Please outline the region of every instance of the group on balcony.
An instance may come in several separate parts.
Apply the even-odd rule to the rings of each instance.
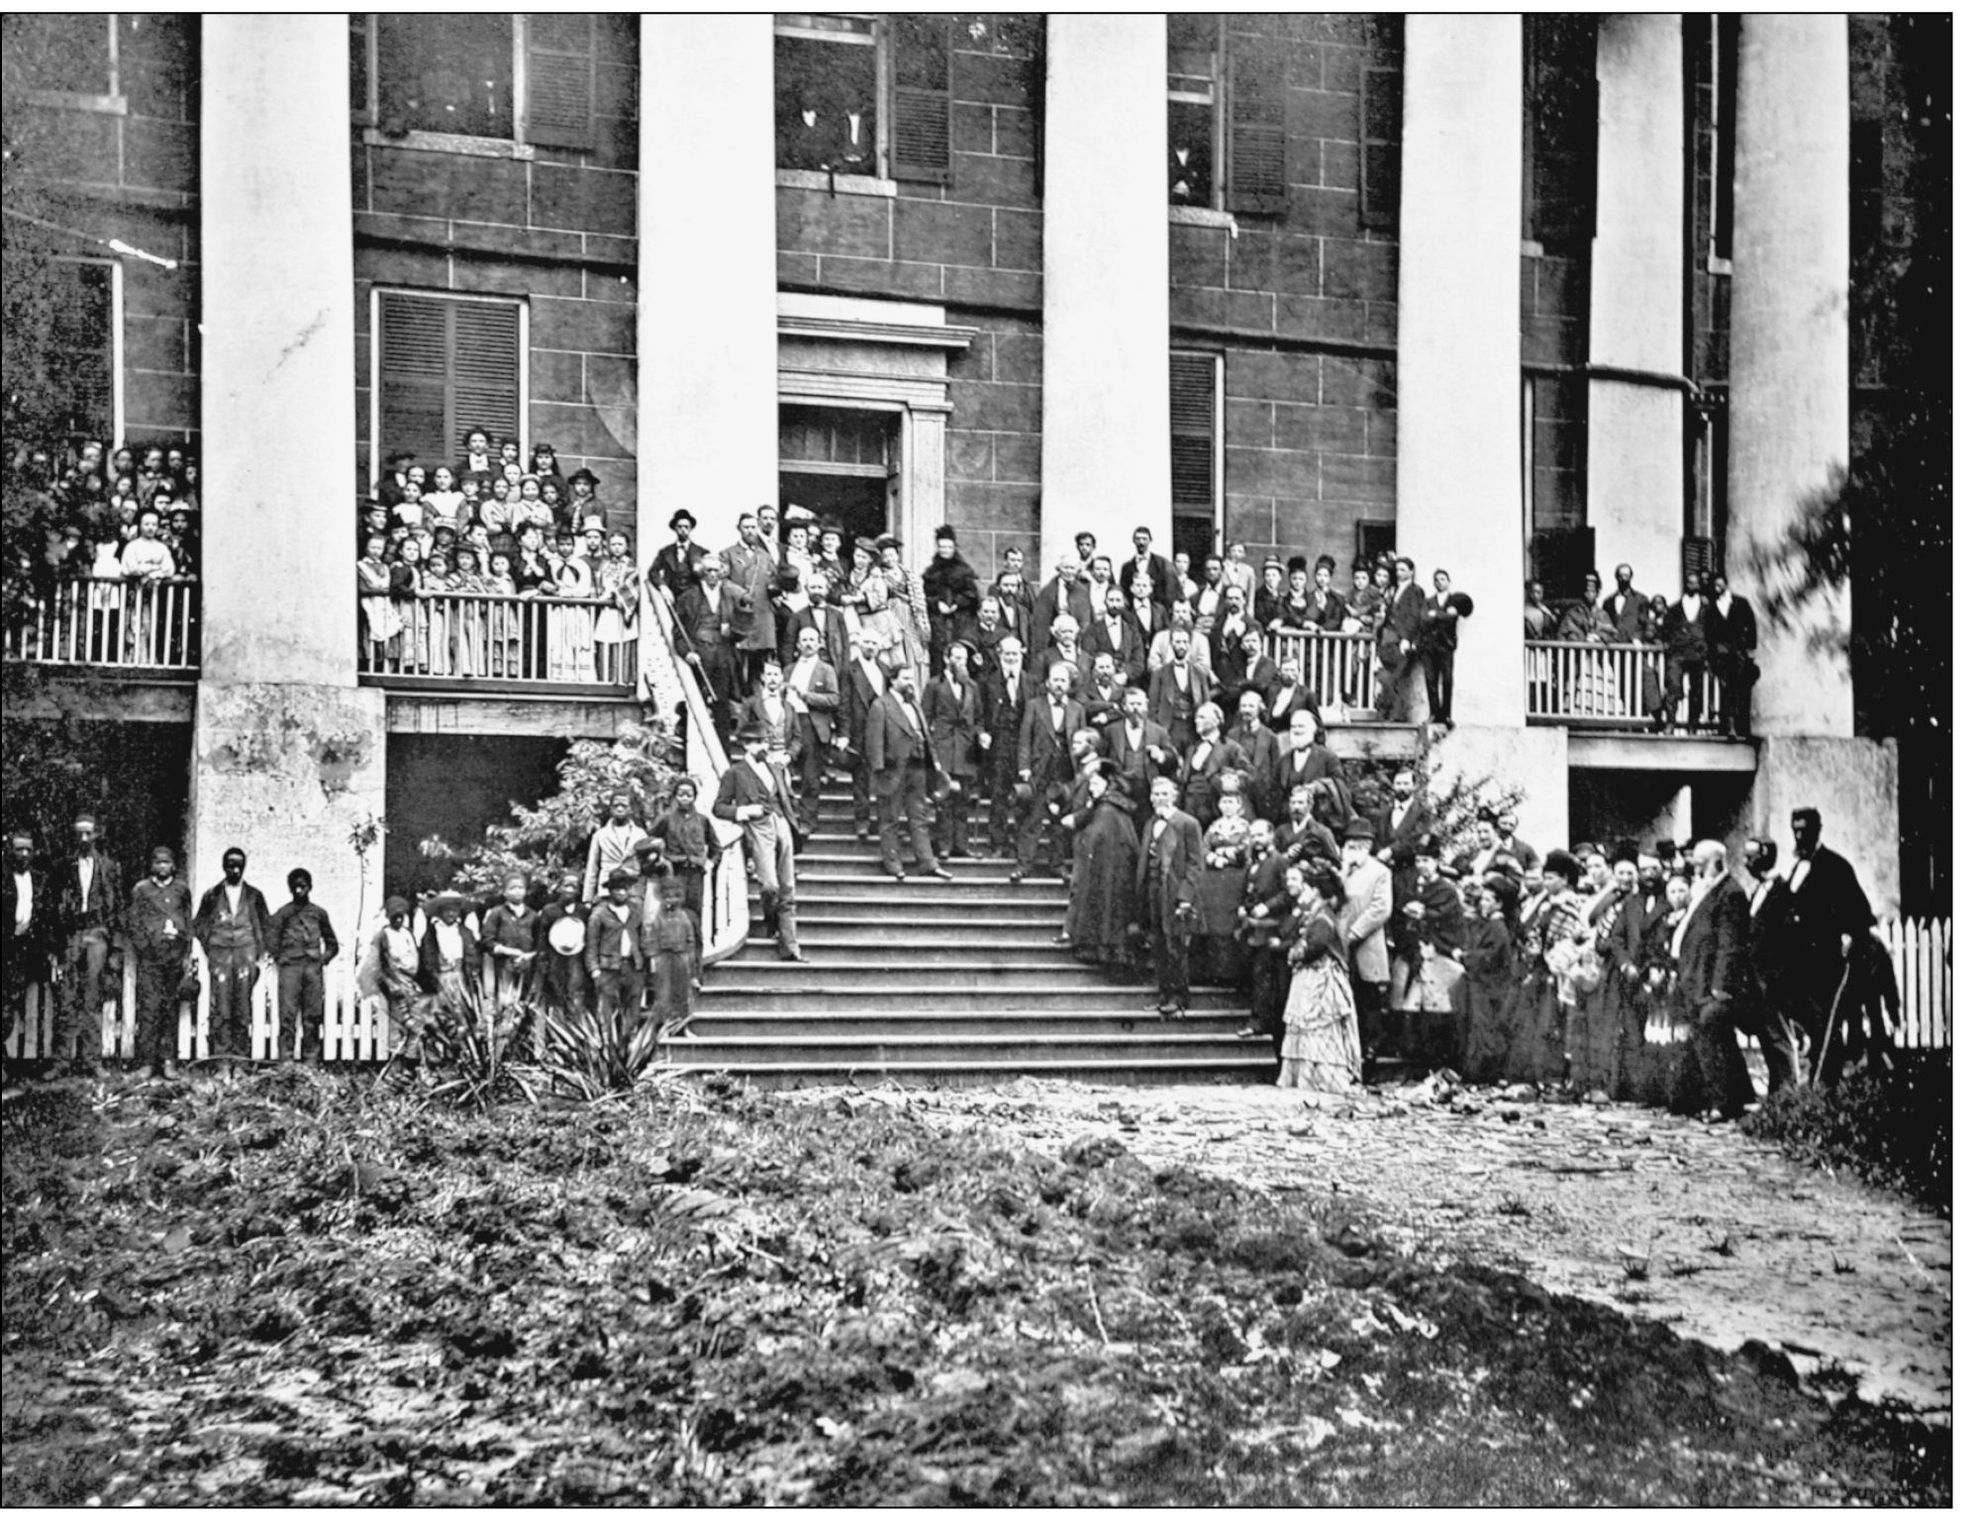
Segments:
[[[198,610],[194,591],[200,560],[198,464],[181,443],[124,444],[110,450],[100,439],[84,438],[68,444],[20,446],[10,449],[6,557],[9,655],[34,661],[172,669],[196,668]]]
[[[1758,637],[1752,608],[1745,597],[1732,593],[1726,575],[1717,571],[1705,583],[1699,570],[1685,573],[1682,594],[1673,601],[1635,589],[1632,566],[1621,563],[1614,572],[1615,589],[1607,596],[1596,570],[1585,574],[1582,597],[1559,606],[1550,602],[1540,579],[1526,583],[1524,611],[1525,637],[1531,647],[1529,701],[1532,715],[1574,717],[1642,716],[1658,730],[1716,728],[1726,736],[1748,737],[1752,689],[1761,672],[1754,658]]]
[[[595,474],[583,468],[564,480],[553,445],[538,442],[524,470],[518,443],[475,427],[466,434],[458,464],[425,464],[400,451],[359,507],[357,590],[360,618],[359,669],[370,674],[467,679],[522,680],[624,686],[635,680],[638,577],[629,533],[609,529]]]

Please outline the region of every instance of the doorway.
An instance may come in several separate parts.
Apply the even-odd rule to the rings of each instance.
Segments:
[[[874,538],[899,531],[899,418],[897,412],[786,404],[780,408],[780,485],[782,502],[798,504],[842,526],[847,544],[860,536]]]

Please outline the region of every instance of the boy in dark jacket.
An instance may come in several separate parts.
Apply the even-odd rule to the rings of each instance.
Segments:
[[[299,1025],[302,1058],[312,1065],[321,1063],[324,1002],[323,966],[337,955],[340,947],[326,911],[311,901],[312,877],[308,870],[297,867],[286,877],[292,900],[274,913],[270,927],[271,946],[277,969],[279,1021],[277,1059],[292,1059]]]

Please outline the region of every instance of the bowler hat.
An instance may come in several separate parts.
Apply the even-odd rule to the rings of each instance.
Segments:
[[[1352,819],[1346,826],[1342,836],[1345,841],[1360,839],[1370,842],[1375,838],[1375,830],[1368,819],[1361,817]]]
[[[594,487],[600,483],[599,479],[590,469],[586,467],[578,470],[573,474],[569,476],[569,482],[572,486],[576,483],[586,481]]]
[[[767,742],[773,735],[768,724],[759,720],[753,720],[743,725],[737,735],[743,743],[758,741]]]
[[[669,520],[668,525],[671,529],[676,530],[683,520],[689,531],[697,527],[696,517],[688,510],[681,508],[675,512]]]
[[[638,884],[638,878],[636,874],[628,870],[620,868],[613,871],[606,880],[607,887],[625,886],[630,887]]]

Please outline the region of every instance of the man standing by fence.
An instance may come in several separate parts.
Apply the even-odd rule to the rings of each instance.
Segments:
[[[171,849],[160,845],[151,852],[151,874],[133,888],[129,917],[129,935],[136,962],[136,1060],[155,1078],[164,1078],[177,1041],[177,1011],[185,979],[191,935],[192,905],[188,886],[176,876],[176,859]]]
[[[206,955],[210,988],[209,1050],[214,1056],[246,1058],[251,1056],[252,999],[262,962],[271,952],[270,913],[261,891],[244,881],[247,854],[237,846],[228,848],[222,858],[223,879],[203,895],[192,923],[192,934]]]
[[[121,929],[123,897],[119,865],[97,849],[97,820],[85,812],[74,821],[75,855],[63,865],[57,883],[57,920],[65,941],[63,961],[56,972],[62,988],[60,1015],[51,1052],[58,1061],[73,1058],[79,1070],[97,1070],[101,1057],[101,1010],[105,997],[104,974],[114,936]]]
[[[291,900],[274,914],[269,934],[277,966],[279,1015],[276,1058],[293,1059],[299,1023],[301,1057],[310,1064],[321,1063],[325,1001],[324,966],[338,955],[339,945],[326,911],[311,901],[312,875],[300,866],[288,874]]]
[[[1835,1084],[1844,1062],[1843,1051],[1836,1046],[1836,1030],[1827,1028],[1859,941],[1873,930],[1872,910],[1850,861],[1822,844],[1822,816],[1816,807],[1800,807],[1791,813],[1796,855],[1787,872],[1788,907],[1785,962],[1794,968],[1786,998],[1811,1039],[1813,1068],[1828,1041],[1834,1046],[1818,1072],[1823,1082]]]
[[[11,1040],[23,1024],[27,987],[46,980],[53,940],[50,928],[54,913],[45,876],[34,868],[32,836],[18,829],[10,835],[8,869],[4,878],[4,901],[0,903],[0,919],[5,922],[6,950],[0,974],[4,974],[7,1040]],[[50,1009],[44,1000],[42,1016],[45,1025]]]

